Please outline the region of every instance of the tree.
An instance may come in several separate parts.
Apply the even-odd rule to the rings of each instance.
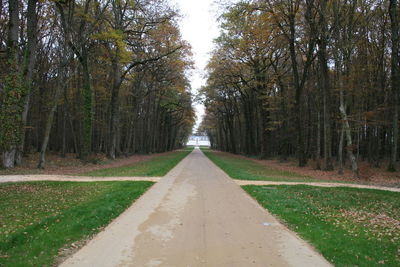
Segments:
[[[23,101],[26,93],[22,81],[18,61],[18,42],[20,21],[19,16],[19,1],[15,0],[8,0],[8,14],[9,18],[8,27],[7,54],[7,62],[8,74],[5,76],[3,93],[1,98],[0,111],[0,150],[2,153],[2,158],[3,166],[7,168],[14,167],[16,150],[18,145],[21,141],[22,125],[22,121]]]
[[[333,166],[331,160],[331,122],[330,101],[331,97],[330,82],[327,51],[328,39],[328,19],[327,0],[320,0],[319,11],[319,20],[320,32],[318,40],[318,60],[320,65],[322,92],[323,90],[323,122],[324,126],[323,130],[324,134],[324,162],[323,169],[328,171],[333,170]]]
[[[175,19],[177,14],[165,0],[125,1],[99,1],[95,0],[43,2],[32,0],[24,2],[10,0],[8,5],[3,0],[0,10],[0,57],[7,56],[7,66],[0,65],[0,82],[0,153],[5,156],[5,166],[12,167],[24,154],[37,150],[40,154],[38,168],[45,168],[47,151],[58,152],[63,156],[69,153],[78,154],[83,161],[93,160],[92,153],[106,153],[113,157],[138,153],[164,152],[182,146],[194,123],[194,113],[187,74],[192,66],[190,48],[181,38]]]
[[[293,81],[295,89],[295,101],[296,123],[296,128],[298,136],[297,150],[299,163],[298,163],[301,167],[307,165],[307,158],[305,149],[304,130],[304,122],[302,106],[303,106],[303,94],[306,82],[312,62],[315,58],[315,53],[314,49],[316,44],[316,26],[315,13],[316,15],[314,1],[305,1],[305,4],[300,1],[290,1],[285,3],[275,4],[273,6],[269,6],[270,12],[272,12],[275,21],[288,43],[292,69]],[[295,40],[300,37],[297,26],[300,12],[304,17],[303,29],[304,39],[304,49],[295,46],[302,44]],[[302,58],[302,68],[300,69],[298,57]],[[300,51],[305,51],[301,54],[299,54]]]
[[[18,166],[22,163],[22,159],[25,143],[25,136],[27,120],[28,113],[30,104],[31,92],[33,86],[32,81],[33,72],[36,61],[37,45],[37,39],[38,31],[37,27],[38,21],[38,6],[37,8],[38,0],[28,0],[27,15],[26,22],[27,26],[27,42],[26,46],[24,50],[23,59],[23,72],[22,74],[24,82],[23,86],[25,87],[26,95],[24,102],[24,109],[22,115],[22,127],[23,127],[21,135],[20,143],[17,149],[15,157],[15,162]]]
[[[393,121],[392,148],[390,162],[388,169],[390,171],[396,171],[396,165],[398,149],[398,110],[399,101],[400,79],[400,70],[399,47],[399,41],[400,43],[399,34],[399,15],[398,0],[389,0],[389,11],[391,22],[391,82],[391,86],[393,98]]]
[[[367,159],[372,166],[377,166],[379,161],[389,156],[389,150],[393,151],[394,132],[393,123],[398,121],[392,119],[390,100],[394,96],[386,82],[391,76],[390,66],[392,50],[387,39],[390,33],[387,21],[389,14],[384,1],[328,1],[324,0],[294,1],[271,0],[267,1],[247,0],[229,6],[221,16],[221,32],[208,67],[208,81],[202,92],[206,109],[205,126],[214,148],[262,157],[278,156],[282,161],[296,154],[299,166],[304,166],[308,160],[315,159],[316,169],[322,154],[324,159],[323,170],[332,170],[334,163],[332,157],[337,156],[339,172],[344,165],[343,149],[345,149],[355,177],[359,177],[358,161]],[[232,149],[232,139],[236,147]]]

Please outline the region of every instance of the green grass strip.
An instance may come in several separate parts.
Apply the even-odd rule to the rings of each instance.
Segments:
[[[55,264],[62,248],[67,248],[73,243],[91,236],[99,231],[128,207],[154,183],[150,182],[103,182],[99,183],[53,182],[34,182],[30,183],[9,183],[0,185],[0,220],[1,224],[0,231],[0,266],[50,266]]]
[[[223,170],[232,178],[240,180],[254,180],[277,181],[300,182],[314,182],[323,181],[312,178],[296,173],[282,170],[274,169],[250,159],[239,157],[225,153],[215,152],[211,150],[203,150],[202,148],[203,153],[212,161],[219,167]]]
[[[399,229],[400,215],[400,193],[380,190],[360,189],[340,187],[330,188],[323,188],[299,185],[294,186],[242,186],[246,191],[258,201],[261,205],[279,218],[302,237],[316,247],[323,255],[327,259],[336,266],[400,266],[400,233]]]
[[[164,155],[155,157],[148,160],[131,165],[113,168],[104,169],[88,172],[81,175],[88,176],[111,177],[136,176],[147,176],[151,177],[164,176],[184,158],[189,154],[190,154],[192,150],[180,150],[182,151],[177,151]]]

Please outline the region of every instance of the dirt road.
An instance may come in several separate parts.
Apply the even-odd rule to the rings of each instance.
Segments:
[[[324,266],[331,266],[328,262],[303,241],[276,221],[272,216],[245,193],[240,187],[203,155],[200,150],[196,149],[157,184],[156,184],[126,211],[78,252],[64,262],[61,266],[212,266]]]
[[[157,182],[162,178],[158,177],[101,177],[81,176],[59,175],[4,175],[0,175],[0,183],[15,182],[22,182],[45,181],[61,181],[84,182],[88,182],[109,181],[148,181]]]
[[[60,175],[0,175],[0,183],[17,182],[49,181],[61,181],[84,182],[114,181],[147,181],[158,182],[163,178],[159,177],[100,177],[82,176]],[[241,185],[239,186],[246,185],[306,185],[320,187],[347,187],[367,189],[386,190],[384,191],[400,192],[400,188],[378,186],[357,184],[342,183],[312,182],[293,182],[271,181],[249,180],[234,180],[236,184]]]
[[[237,184],[242,186],[243,185],[306,185],[320,187],[347,187],[365,189],[371,189],[389,191],[396,192],[400,192],[400,188],[388,187],[379,186],[367,185],[358,184],[338,183],[316,182],[293,182],[271,181],[265,181],[245,180],[234,180]]]

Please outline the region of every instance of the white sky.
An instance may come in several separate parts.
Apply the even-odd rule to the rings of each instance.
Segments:
[[[193,94],[196,94],[199,89],[205,84],[204,74],[204,70],[209,59],[213,46],[213,39],[219,36],[219,31],[216,12],[217,8],[214,3],[213,5],[214,0],[172,0],[172,2],[176,4],[183,16],[180,22],[180,28],[183,39],[189,42],[192,47],[193,57],[195,64],[195,71],[190,79]],[[204,114],[204,106],[197,104],[195,106],[197,118],[195,129],[196,130],[200,123]]]

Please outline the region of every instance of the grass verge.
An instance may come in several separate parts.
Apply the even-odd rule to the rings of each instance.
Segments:
[[[99,183],[55,182],[32,182],[30,183],[12,183],[0,184],[0,266],[49,266],[53,265],[64,249],[68,248],[78,241],[86,239],[99,231],[128,207],[154,183],[150,182],[103,182]]]
[[[184,158],[193,150],[180,150],[182,151],[177,151],[164,155],[155,157],[145,161],[132,165],[125,166],[113,168],[102,169],[81,174],[84,176],[94,176],[107,177],[140,176],[164,176]]]
[[[244,180],[255,180],[276,181],[309,182],[315,182],[322,181],[316,179],[305,176],[292,172],[275,169],[269,167],[265,165],[259,163],[252,160],[241,157],[236,157],[227,153],[221,153],[206,149],[207,150],[202,149],[203,153],[212,161],[219,167],[225,171],[229,176],[235,179]]]
[[[293,186],[242,186],[251,195],[265,208],[275,215],[303,238],[311,243],[322,253],[324,257],[337,266],[400,266],[400,193],[378,190],[346,188],[345,187],[323,188],[299,185]]]

